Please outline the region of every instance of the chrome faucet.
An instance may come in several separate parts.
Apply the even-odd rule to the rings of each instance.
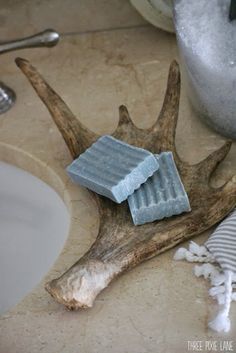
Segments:
[[[51,29],[48,29],[35,35],[19,39],[9,41],[1,42],[0,40],[0,55],[7,52],[19,49],[29,48],[42,47],[53,47],[58,43],[59,39],[59,34],[55,31]],[[11,108],[14,103],[16,99],[16,94],[11,88],[7,87],[4,83],[0,81],[0,114],[4,113]]]

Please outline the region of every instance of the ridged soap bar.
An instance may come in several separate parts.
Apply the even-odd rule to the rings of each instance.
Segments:
[[[67,172],[74,182],[78,183],[99,194],[105,196],[118,203],[120,203],[125,200],[158,169],[159,165],[158,161],[153,154],[143,149],[132,146],[122,141],[116,139],[111,136],[105,135],[100,138],[93,144],[82,154],[67,168]]]
[[[134,224],[139,225],[158,220],[175,215],[181,214],[183,212],[187,212],[191,210],[187,194],[182,183],[171,152],[164,152],[159,155],[155,155],[159,163],[159,168],[141,187],[128,197],[129,206]]]

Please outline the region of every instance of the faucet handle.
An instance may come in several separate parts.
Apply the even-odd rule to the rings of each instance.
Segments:
[[[0,54],[19,49],[29,48],[42,47],[50,47],[54,46],[58,43],[59,39],[59,35],[55,30],[51,29],[46,29],[45,31],[35,34],[35,35],[19,39],[12,40],[10,41],[0,42]]]
[[[7,86],[2,82],[0,80],[0,114],[4,113],[12,107],[15,102],[16,98],[15,92]]]

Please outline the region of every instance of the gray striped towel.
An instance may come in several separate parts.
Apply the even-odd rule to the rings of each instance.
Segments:
[[[213,233],[209,239],[205,244],[208,249],[214,256],[217,263],[219,263],[222,269],[231,271],[236,272],[236,210],[234,210],[217,228]]]
[[[215,319],[209,322],[209,327],[218,332],[222,331],[227,332],[230,330],[230,325],[229,314],[231,302],[232,300],[236,301],[236,294],[233,290],[236,286],[236,208],[216,229],[204,245],[200,246],[194,242],[190,242],[189,249],[181,248],[178,249],[174,256],[175,261],[185,259],[190,262],[199,262],[204,263],[200,266],[196,265],[194,269],[195,275],[198,277],[202,276],[209,279],[212,286],[208,293],[222,306]]]

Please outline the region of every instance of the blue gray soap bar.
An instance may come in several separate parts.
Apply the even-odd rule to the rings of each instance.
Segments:
[[[158,169],[159,165],[158,161],[153,154],[143,149],[132,146],[122,141],[116,139],[111,136],[105,135],[100,138],[93,144],[82,154],[68,166],[67,171],[73,181],[101,195],[105,196],[118,203],[120,203],[125,200]]]
[[[155,155],[159,163],[159,169],[141,187],[128,197],[129,206],[134,224],[139,225],[169,217],[173,215],[177,215],[191,210],[187,194],[182,183],[171,152],[164,152],[159,155]]]

